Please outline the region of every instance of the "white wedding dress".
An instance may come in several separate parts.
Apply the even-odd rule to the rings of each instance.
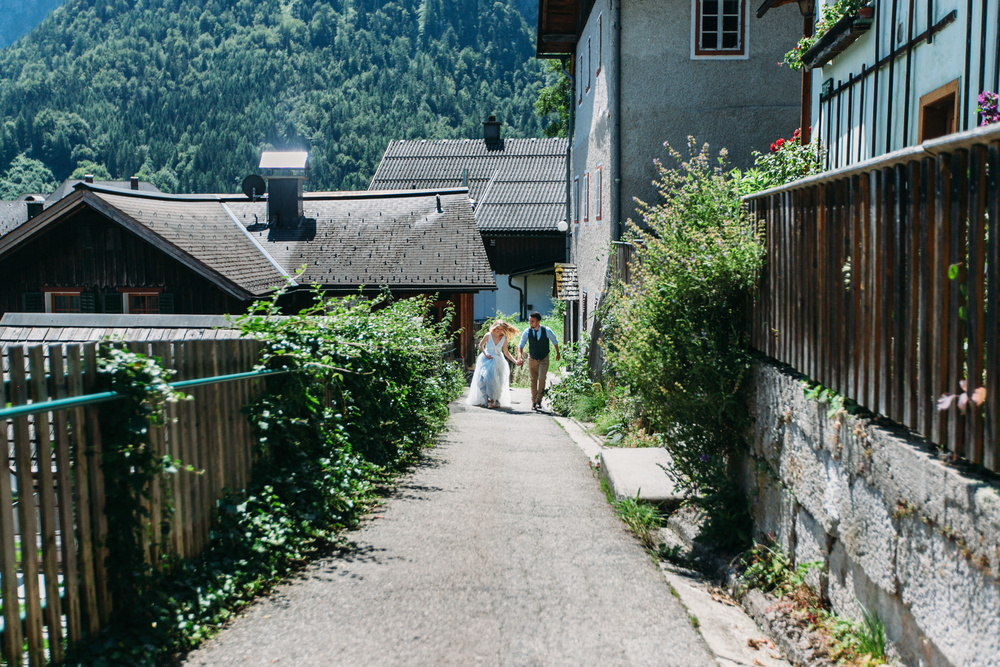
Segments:
[[[503,351],[506,344],[506,336],[502,337],[498,343],[494,343],[492,335],[488,335],[484,352],[478,356],[470,388],[467,404],[487,406],[487,401],[491,399],[498,403],[500,407],[511,407],[511,396],[509,384],[510,368]],[[492,359],[485,357],[488,352]]]

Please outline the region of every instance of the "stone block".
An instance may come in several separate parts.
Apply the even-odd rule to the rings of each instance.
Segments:
[[[861,479],[856,479],[850,489],[850,493],[842,498],[840,532],[841,540],[849,557],[863,568],[868,578],[888,593],[896,593],[895,566],[897,535],[895,526],[881,494]]]
[[[601,451],[600,458],[601,475],[605,477],[615,499],[637,498],[648,502],[678,504],[683,499],[683,495],[675,489],[673,482],[666,471],[672,467],[672,460],[666,449],[656,447],[652,448],[618,449],[606,448]]]
[[[756,540],[764,542],[773,539],[787,552],[791,550],[795,527],[796,499],[767,474],[757,474],[756,479],[756,494],[751,506],[751,512],[754,520]]]
[[[827,543],[828,535],[819,523],[806,511],[799,509],[796,519],[795,528],[795,544],[794,561],[797,566],[807,563],[820,562],[825,566],[829,558]],[[823,573],[821,568],[810,568],[806,576],[806,584],[825,597],[827,593],[826,588],[826,577]]]
[[[897,561],[897,575],[901,586],[902,600],[909,608],[922,635],[930,639],[950,663],[970,667],[984,667],[1000,663],[1000,591],[995,578],[963,555],[957,544],[932,525],[915,519],[903,521]]]

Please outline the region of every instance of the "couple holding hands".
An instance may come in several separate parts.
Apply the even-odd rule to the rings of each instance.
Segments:
[[[533,409],[540,409],[549,363],[550,345],[555,347],[556,360],[560,359],[558,340],[552,329],[541,325],[542,315],[536,311],[529,315],[529,326],[520,336],[517,359],[512,356],[507,343],[520,333],[515,327],[501,320],[495,321],[479,343],[480,354],[477,359],[467,403],[471,405],[483,405],[490,408],[511,406],[509,381],[510,371],[507,359],[516,366],[523,365],[523,349],[528,346],[528,361]]]

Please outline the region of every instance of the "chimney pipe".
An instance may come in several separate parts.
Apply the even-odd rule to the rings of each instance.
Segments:
[[[36,200],[33,198],[26,199],[27,217],[29,220],[41,213],[44,207],[44,200]]]
[[[484,130],[484,141],[488,149],[494,149],[500,146],[500,127],[502,123],[496,120],[495,115],[489,115],[488,120],[483,122]]]
[[[85,174],[84,177],[84,182],[90,184],[94,183],[94,176],[91,174]]]
[[[139,178],[136,176],[132,176],[130,179],[130,186],[131,190],[139,190]]]

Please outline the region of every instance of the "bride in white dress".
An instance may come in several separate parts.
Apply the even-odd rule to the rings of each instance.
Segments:
[[[507,361],[519,365],[508,349],[508,341],[520,335],[517,329],[501,320],[496,320],[479,343],[480,353],[477,360],[467,401],[468,405],[483,405],[490,408],[511,406],[510,387],[509,388],[510,368]]]

